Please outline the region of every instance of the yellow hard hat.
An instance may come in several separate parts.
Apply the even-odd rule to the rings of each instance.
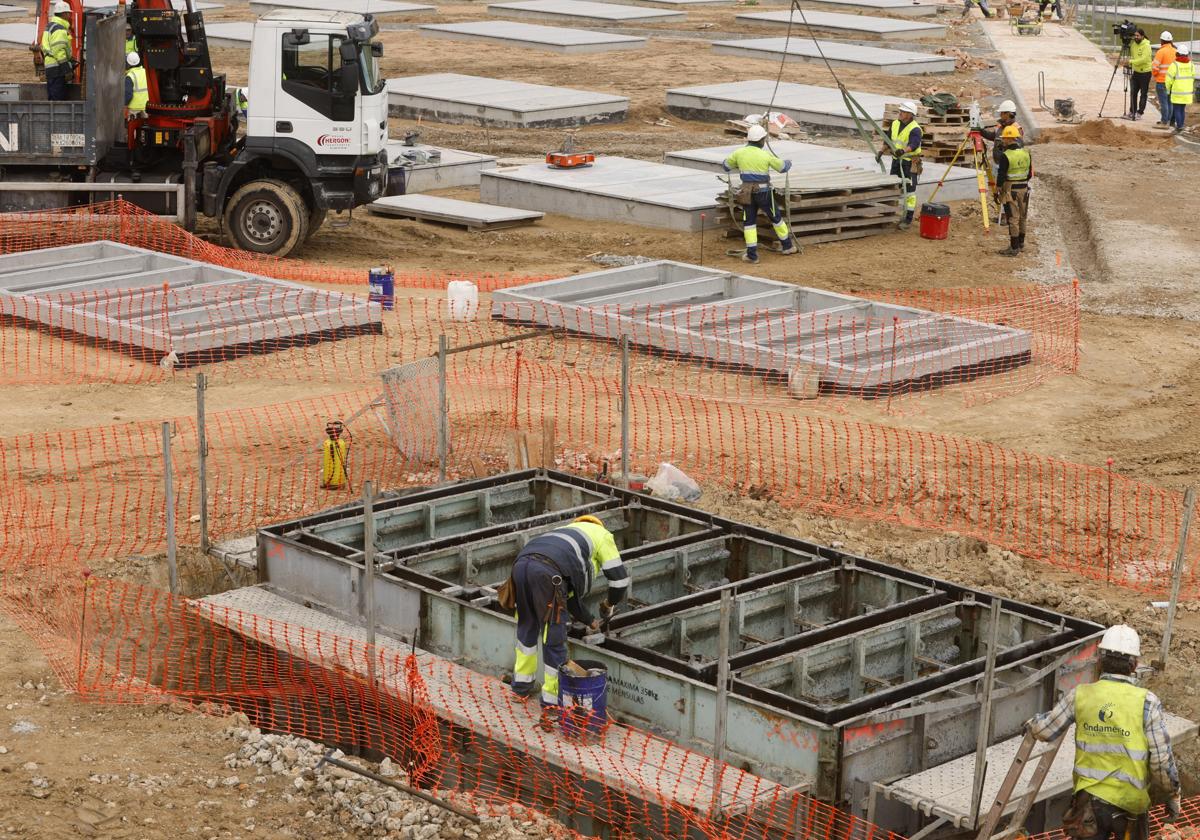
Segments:
[[[1021,135],[1018,127],[1014,125],[1008,125],[1003,128],[1000,135],[1002,139],[1019,139]]]
[[[587,522],[604,527],[604,523],[598,518],[592,515],[582,515],[573,520],[573,522]]]

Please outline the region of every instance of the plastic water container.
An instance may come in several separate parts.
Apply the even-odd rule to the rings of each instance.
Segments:
[[[936,240],[942,240],[947,239],[950,222],[950,209],[948,205],[937,203],[926,203],[921,206],[920,223],[920,236],[925,239]]]
[[[447,301],[449,317],[454,321],[469,321],[475,318],[479,304],[479,292],[476,284],[470,281],[450,281],[447,288]]]
[[[394,288],[394,274],[391,267],[380,266],[369,270],[369,301],[381,304],[384,310],[393,310],[395,301]]]
[[[588,671],[587,676],[574,676],[561,669],[559,675],[561,713],[560,726],[565,736],[582,741],[596,740],[602,735],[608,724],[607,711],[607,668],[602,662],[586,660],[576,660],[577,664]]]

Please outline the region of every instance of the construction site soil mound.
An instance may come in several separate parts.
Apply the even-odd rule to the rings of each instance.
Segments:
[[[1168,133],[1149,133],[1107,120],[1096,120],[1083,123],[1074,128],[1055,128],[1043,130],[1040,142],[1082,145],[1105,146],[1112,148],[1144,148],[1165,149],[1175,146],[1173,137]]]

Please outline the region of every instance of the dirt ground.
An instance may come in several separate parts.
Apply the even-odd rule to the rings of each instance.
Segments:
[[[1018,395],[968,407],[953,393],[910,400],[902,416],[886,415],[878,405],[849,403],[811,409],[989,440],[1006,446],[1097,465],[1110,456],[1122,474],[1178,489],[1200,480],[1200,453],[1195,434],[1200,385],[1200,248],[1186,198],[1200,194],[1200,157],[1165,138],[1147,139],[1108,125],[1050,137],[1032,148],[1037,175],[1029,252],[1016,260],[999,256],[1006,233],[985,235],[972,202],[956,202],[950,238],[934,243],[909,232],[810,247],[799,258],[766,257],[755,274],[840,291],[1000,286],[1081,278],[1084,308],[1080,372]],[[0,621],[0,837],[346,837],[358,831],[293,795],[285,777],[246,775],[227,787],[226,755],[237,748],[225,722],[169,707],[96,707],[62,691],[37,647],[6,618]],[[678,34],[653,24],[647,50],[576,57],[426,39],[390,23],[385,34],[387,75],[456,72],[622,93],[632,98],[628,122],[579,131],[578,146],[655,161],[670,150],[731,143],[719,126],[682,120],[664,111],[662,91],[668,87],[774,77],[779,65],[715,55],[698,43],[717,34],[783,35],[778,29],[734,24],[740,6],[693,11]],[[358,269],[387,262],[404,271],[482,271],[547,276],[595,270],[592,254],[618,254],[701,262],[727,271],[742,269],[719,230],[703,237],[552,216],[529,228],[482,233],[356,214],[348,229],[323,228],[298,256],[315,262]],[[1145,649],[1155,652],[1163,615],[1138,594],[1072,577],[971,539],[810,515],[708,489],[702,505],[727,515],[1106,623],[1125,620],[1142,630]],[[8,435],[188,414],[195,398],[189,378],[153,385],[10,385],[0,406],[0,422]],[[1182,615],[1169,669],[1148,682],[1174,713],[1200,718],[1200,605],[1188,605]],[[535,158],[562,141],[560,130],[517,131],[423,124],[422,142],[516,158]],[[997,96],[995,73],[960,73],[948,80],[844,71],[841,79],[852,89],[916,97],[935,85],[968,98]],[[344,383],[274,380],[220,383],[209,391],[210,410],[259,405],[345,390]],[[142,558],[116,558],[97,567],[101,573],[162,585],[161,564]],[[197,559],[185,576],[195,593],[228,586],[220,571]],[[953,26],[945,41],[906,45],[918,49],[963,44],[986,61],[988,54],[973,29]],[[216,50],[215,63],[236,83],[245,83],[245,50]],[[789,64],[784,80],[829,85],[828,71],[815,65]],[[482,3],[440,5],[438,20],[481,19],[486,13]],[[1199,791],[1200,753],[1193,745],[1180,752],[1189,794]],[[801,140],[861,148],[855,136],[802,132]],[[13,80],[28,70],[27,51],[0,50]],[[249,19],[244,2],[230,2],[212,20]],[[392,134],[397,137],[414,124],[392,119]],[[454,197],[476,198],[473,190],[455,190]]]

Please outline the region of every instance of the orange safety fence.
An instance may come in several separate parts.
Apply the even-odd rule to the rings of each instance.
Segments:
[[[384,368],[434,354],[442,334],[452,348],[527,335],[531,322],[558,328],[554,335],[524,342],[515,349],[525,355],[610,377],[620,373],[620,355],[612,339],[627,334],[636,351],[632,376],[666,389],[740,401],[794,403],[799,399],[887,399],[948,388],[969,402],[1024,390],[1077,368],[1078,290],[1074,285],[911,291],[895,302],[899,308],[878,308],[869,302],[808,313],[728,306],[600,306],[484,300],[472,311],[453,310],[442,295],[413,292],[398,296],[389,310],[367,302],[365,295],[293,285],[145,288],[0,297],[0,312],[9,316],[0,330],[0,381],[11,383],[157,383],[201,371],[217,382],[287,376],[288,380],[370,384]],[[491,353],[502,356],[512,348],[492,347]]]

